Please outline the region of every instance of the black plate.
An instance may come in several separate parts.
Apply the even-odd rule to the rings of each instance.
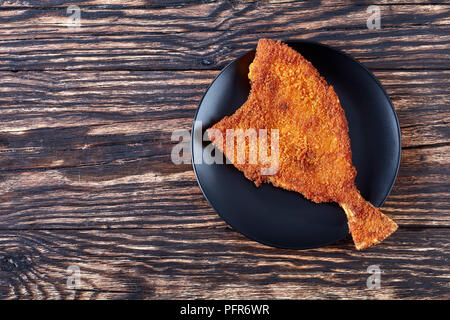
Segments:
[[[347,220],[344,211],[335,203],[327,203],[315,204],[297,193],[288,191],[265,184],[258,188],[231,164],[195,164],[201,157],[200,153],[209,143],[195,136],[193,129],[191,142],[193,166],[199,184],[206,199],[222,218],[237,231],[252,239],[267,245],[285,248],[302,249],[319,247],[333,243],[348,236]],[[381,206],[387,197],[395,181],[399,166],[401,153],[401,141],[399,123],[393,107],[382,86],[372,73],[349,55],[327,46],[311,42],[286,42],[312,63],[329,84],[333,86],[345,111],[349,126],[353,163],[357,170],[356,184],[363,196],[375,206]],[[194,120],[202,121],[203,132],[225,116],[233,114],[247,99],[249,92],[248,68],[254,57],[254,50],[226,66],[208,88],[200,103]]]

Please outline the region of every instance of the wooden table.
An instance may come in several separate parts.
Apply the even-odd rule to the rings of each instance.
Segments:
[[[76,2],[65,0],[38,1],[1,0],[0,12],[0,298],[90,299],[101,298],[169,299],[176,298],[287,298],[291,299],[366,298],[449,298],[450,174],[450,89],[450,5],[436,1],[376,1],[381,13],[381,29],[367,29],[368,3],[357,1],[292,2],[288,1],[214,1],[88,0]],[[276,249],[250,241],[226,225],[206,202],[199,189],[191,165],[174,165],[170,160],[172,130],[189,129],[198,103],[210,82],[228,62],[254,47],[261,36],[276,39],[312,39],[341,49],[355,57],[374,72],[386,89],[397,111],[402,131],[402,163],[394,189],[382,209],[399,223],[400,229],[384,243],[357,253],[350,239],[319,249],[301,251]],[[368,290],[366,284],[371,264],[381,268],[381,288]],[[76,11],[68,5],[79,5],[81,21],[77,28]],[[79,267],[80,282],[73,281]]]

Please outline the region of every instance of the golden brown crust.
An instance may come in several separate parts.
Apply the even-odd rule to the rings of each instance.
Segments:
[[[357,247],[361,244],[373,244],[383,237],[372,230],[382,230],[387,223],[384,219],[373,219],[373,207],[362,198],[356,188],[354,182],[356,171],[352,164],[352,157],[346,117],[333,87],[328,85],[309,61],[285,44],[262,38],[258,43],[255,59],[250,66],[249,74],[251,89],[248,99],[232,116],[224,118],[211,128],[221,131],[225,139],[227,129],[267,129],[270,133],[272,129],[279,129],[279,153],[278,172],[268,176],[261,174],[261,169],[268,166],[260,162],[253,164],[247,163],[239,164],[234,161],[234,165],[258,186],[263,182],[269,182],[276,186],[301,193],[307,198],[315,202],[337,202],[355,216],[348,221]],[[221,146],[214,141],[214,137],[210,135],[213,141],[229,159],[236,158],[236,150],[227,150],[226,146]],[[389,235],[394,227],[390,225],[380,232],[384,235],[390,230]],[[371,225],[366,237],[363,227]],[[250,141],[246,141],[246,149],[248,153]],[[362,223],[363,219],[372,219],[371,221]]]

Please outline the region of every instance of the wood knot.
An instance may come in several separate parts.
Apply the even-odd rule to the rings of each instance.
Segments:
[[[31,267],[32,263],[27,257],[20,255],[1,255],[0,258],[0,271],[5,271],[7,272],[25,270],[29,269]]]

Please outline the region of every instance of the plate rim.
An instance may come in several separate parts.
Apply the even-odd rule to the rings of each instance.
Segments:
[[[350,233],[348,233],[343,237],[340,236],[336,239],[319,246],[284,246],[255,238],[239,230],[226,218],[217,210],[206,195],[198,174],[194,158],[194,128],[200,108],[206,95],[212,86],[221,75],[236,62],[252,52],[256,52],[256,49],[252,49],[239,56],[226,64],[214,78],[204,92],[197,106],[193,119],[190,138],[191,164],[198,184],[203,196],[214,211],[230,226],[237,232],[243,235],[253,241],[272,247],[283,249],[303,250],[320,248],[331,245],[348,237]],[[345,56],[355,62],[372,78],[386,98],[389,104],[394,117],[397,130],[397,135],[399,143],[397,154],[397,162],[395,172],[387,192],[382,201],[378,207],[382,207],[389,196],[396,182],[401,162],[402,149],[401,130],[397,114],[389,96],[379,80],[377,78],[370,70],[354,57],[342,50],[313,40],[288,40],[281,40],[281,42],[288,45],[298,43],[308,44],[323,47]],[[293,48],[293,49],[301,54],[302,53]]]

